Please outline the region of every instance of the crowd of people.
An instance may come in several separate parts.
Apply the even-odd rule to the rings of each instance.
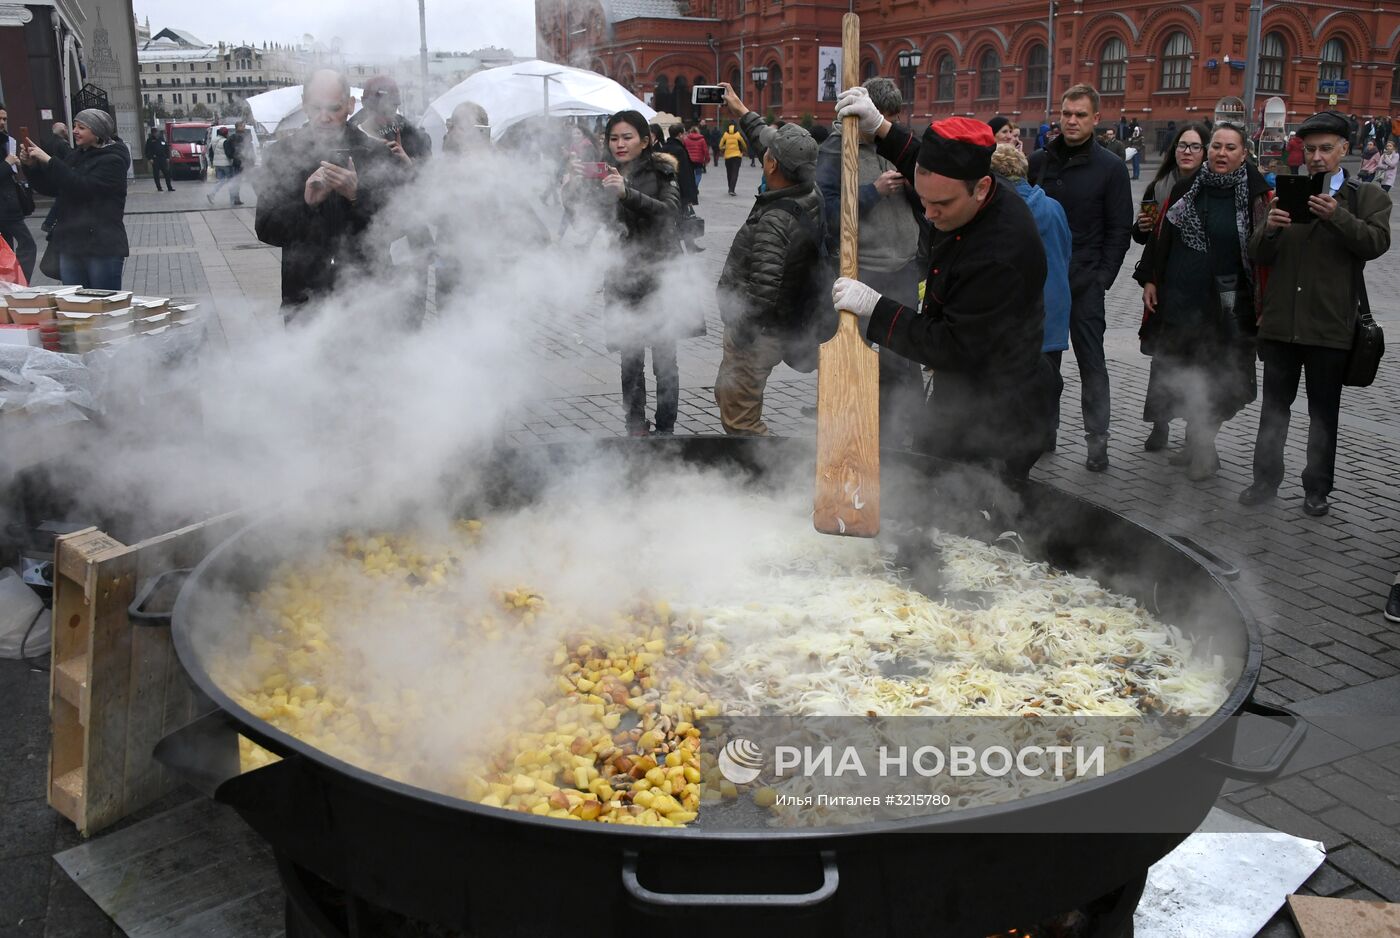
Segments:
[[[967,462],[1021,480],[1058,441],[1063,351],[1074,348],[1088,471],[1109,470],[1110,378],[1104,353],[1105,299],[1134,240],[1144,248],[1132,275],[1142,289],[1141,352],[1151,357],[1144,450],[1167,449],[1173,420],[1185,420],[1185,442],[1168,460],[1197,483],[1219,473],[1218,432],[1263,392],[1250,483],[1237,497],[1247,507],[1275,499],[1285,477],[1284,450],[1300,379],[1305,376],[1309,418],[1302,511],[1325,516],[1334,482],[1341,395],[1357,351],[1358,312],[1366,303],[1362,268],[1390,248],[1391,187],[1399,163],[1389,121],[1366,121],[1359,173],[1341,169],[1359,129],[1335,110],[1316,113],[1299,126],[1286,146],[1287,167],[1317,184],[1304,205],[1282,205],[1278,171],[1257,166],[1245,128],[1228,122],[1173,124],[1166,152],[1136,209],[1131,198],[1144,136],[1136,122],[1102,128],[1098,91],[1084,84],[1065,90],[1057,120],[1040,125],[1029,155],[1019,127],[1008,118],[938,120],[918,134],[896,122],[905,102],[895,82],[875,77],[840,94],[832,128],[768,123],[725,84],[724,120],[661,129],[633,110],[612,114],[597,134],[576,123],[558,149],[561,234],[585,217],[616,232],[602,286],[606,345],[619,354],[624,427],[633,436],[673,434],[679,408],[678,342],[706,331],[700,303],[678,315],[665,301],[663,282],[676,258],[699,252],[703,223],[694,214],[703,173],[724,161],[730,197],[744,157],[763,163],[759,191],[726,256],[714,295],[724,330],[714,396],[726,434],[765,436],[764,395],[769,376],[782,363],[810,372],[841,311],[857,316],[862,336],[879,351],[881,443]],[[398,90],[390,78],[371,81],[358,118],[345,76],[322,69],[302,89],[308,126],[277,143],[277,172],[260,176],[255,228],[260,241],[281,247],[283,313],[290,324],[372,262],[371,223],[433,156],[427,136],[400,116]],[[129,154],[107,112],[86,109],[75,117],[69,154],[55,127],[51,151],[5,136],[7,164],[56,201],[50,219],[63,281],[117,289],[128,246],[122,217]],[[847,117],[857,125],[858,280],[837,276],[841,224],[843,123]],[[466,101],[448,119],[443,159],[467,160],[492,151],[489,114]],[[0,231],[30,269],[36,252],[16,205],[20,187],[0,188]],[[235,186],[247,153],[242,124],[222,141],[221,184]],[[463,264],[440,254],[433,260],[440,289],[463,281]],[[164,142],[155,131],[145,146],[159,188]],[[648,350],[658,403],[646,413]],[[399,233],[431,246],[427,224]],[[548,234],[532,229],[514,237],[546,243]]]

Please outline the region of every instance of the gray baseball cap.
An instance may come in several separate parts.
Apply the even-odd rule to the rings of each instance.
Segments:
[[[760,144],[770,151],[784,173],[798,182],[806,182],[813,179],[818,149],[818,144],[808,131],[799,125],[788,123],[779,128],[766,127],[760,133]]]

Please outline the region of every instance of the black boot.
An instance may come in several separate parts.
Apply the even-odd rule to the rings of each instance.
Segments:
[[[1086,435],[1086,441],[1088,453],[1085,463],[1085,468],[1092,472],[1102,472],[1109,468],[1109,459],[1107,449],[1107,435]]]
[[[1144,450],[1150,452],[1160,451],[1166,447],[1169,441],[1170,431],[1170,422],[1159,421],[1154,423],[1152,429],[1143,446]]]

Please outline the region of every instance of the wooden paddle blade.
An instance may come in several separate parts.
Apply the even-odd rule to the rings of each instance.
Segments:
[[[880,530],[880,485],[878,388],[879,370],[877,353],[862,340],[855,315],[843,311],[837,335],[820,347],[818,373],[816,489],[814,503],[814,526],[822,533],[873,538]]]
[[[856,315],[842,310],[837,334],[820,348],[818,371],[817,431],[817,461],[813,524],[821,533],[873,537],[880,529],[879,431],[878,399],[879,357],[863,340]],[[858,243],[859,127],[856,118],[843,119],[840,266],[842,277],[858,277]],[[843,16],[843,89],[859,85],[859,16],[849,12]]]

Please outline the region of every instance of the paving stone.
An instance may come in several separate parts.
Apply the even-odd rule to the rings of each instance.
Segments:
[[[1314,814],[1338,804],[1337,798],[1300,776],[1293,776],[1268,785],[1268,791],[1283,798],[1302,811]]]
[[[1400,830],[1385,825],[1354,807],[1344,804],[1325,810],[1319,816],[1324,822],[1345,834],[1350,839],[1360,843],[1392,863],[1400,866]]]
[[[1360,685],[1373,680],[1371,676],[1347,664],[1339,662],[1335,662],[1321,666],[1322,671],[1350,686]]]
[[[1340,645],[1329,650],[1328,654],[1376,678],[1390,677],[1397,674],[1397,669],[1371,655],[1345,645]]]
[[[1267,795],[1241,806],[1247,813],[1268,826],[1292,835],[1322,842],[1329,851],[1347,842],[1346,836],[1333,829],[1318,819],[1300,810],[1277,796]]]
[[[1273,668],[1318,693],[1324,693],[1344,687],[1341,681],[1320,671],[1316,668],[1287,657],[1277,656],[1270,661]]]
[[[1330,897],[1355,886],[1354,880],[1342,873],[1332,863],[1326,862],[1305,882],[1304,886],[1316,895]]]
[[[1363,847],[1354,844],[1329,853],[1329,861],[1345,874],[1352,877],[1365,888],[1389,902],[1400,902],[1400,870]]]
[[[1316,784],[1345,803],[1358,809],[1386,825],[1400,826],[1400,798],[1395,797],[1400,791],[1400,787],[1389,785],[1383,789],[1373,788],[1356,778],[1345,774],[1338,774],[1317,780]]]

